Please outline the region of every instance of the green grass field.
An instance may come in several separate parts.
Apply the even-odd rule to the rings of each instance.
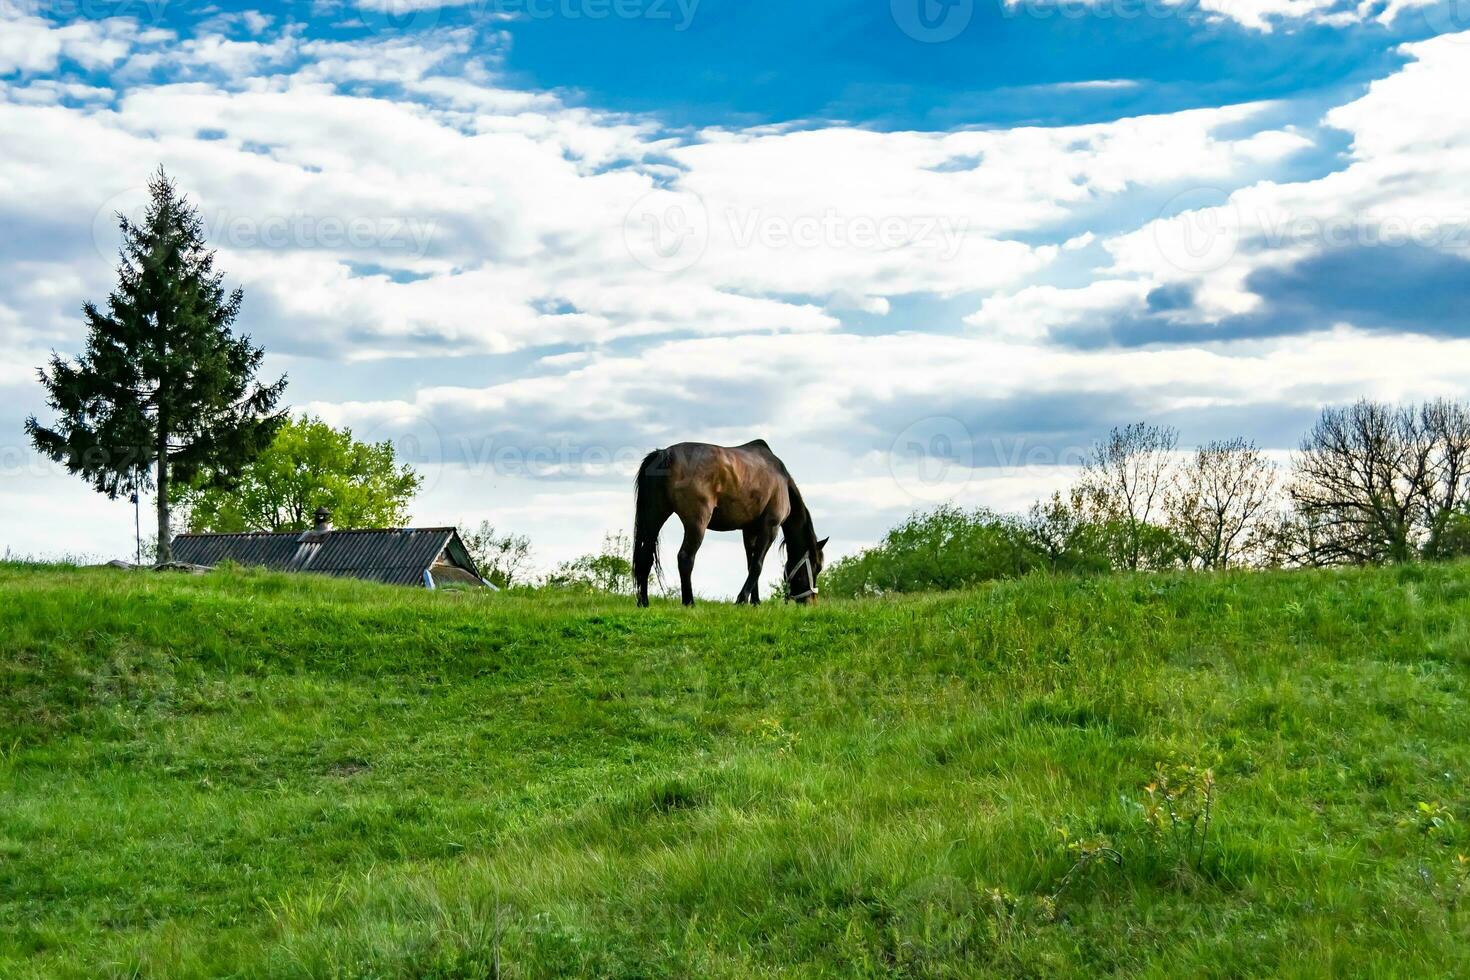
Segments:
[[[959,594],[803,607],[632,607],[632,600],[423,592],[240,572],[194,576],[0,567],[0,976],[542,977],[1470,975],[1470,753],[1470,565],[1356,571],[1018,580]],[[1175,782],[1212,767],[1210,818],[1171,831],[1155,769]],[[1185,795],[1178,819],[1202,817],[1203,797]]]

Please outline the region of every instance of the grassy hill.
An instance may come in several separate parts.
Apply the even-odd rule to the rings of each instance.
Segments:
[[[960,594],[796,608],[677,607],[574,597],[440,594],[240,572],[194,577],[0,567],[0,976],[663,976],[1468,975],[1470,964],[1470,782],[1470,565],[1342,572],[1015,580]],[[1205,833],[1205,768],[1214,770]],[[1183,824],[1170,831],[1166,792]]]

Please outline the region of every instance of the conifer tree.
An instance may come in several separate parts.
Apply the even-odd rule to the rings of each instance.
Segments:
[[[44,426],[32,415],[25,427],[37,449],[81,476],[111,499],[140,490],[155,491],[159,561],[171,561],[170,488],[174,481],[189,482],[203,473],[226,485],[271,441],[285,417],[275,409],[287,383],[285,377],[266,385],[255,380],[264,352],[231,330],[244,298],[240,289],[227,294],[205,239],[201,216],[161,168],[149,181],[150,203],[140,224],[119,215],[123,240],[115,287],[104,311],[90,302],[83,308],[88,330],[86,349],[74,362],[55,354],[39,372],[51,408],[60,415],[54,426]]]

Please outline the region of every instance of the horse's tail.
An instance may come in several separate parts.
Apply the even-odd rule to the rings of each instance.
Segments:
[[[670,454],[668,449],[658,449],[646,455],[639,467],[635,479],[634,564],[635,579],[644,582],[651,568],[662,585],[663,577],[658,550],[658,534],[670,511],[668,481]]]

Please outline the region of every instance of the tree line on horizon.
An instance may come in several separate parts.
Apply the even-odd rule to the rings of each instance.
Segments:
[[[1277,467],[1257,445],[1242,438],[1213,441],[1181,455],[1176,429],[1141,422],[1113,429],[1090,453],[1075,484],[1015,515],[947,505],[914,514],[888,532],[879,545],[834,563],[825,576],[828,592],[850,596],[947,589],[1039,571],[1090,573],[1145,570],[1309,567],[1441,560],[1470,555],[1470,403],[1446,399],[1401,406],[1364,399],[1350,405],[1325,407],[1286,468]]]

